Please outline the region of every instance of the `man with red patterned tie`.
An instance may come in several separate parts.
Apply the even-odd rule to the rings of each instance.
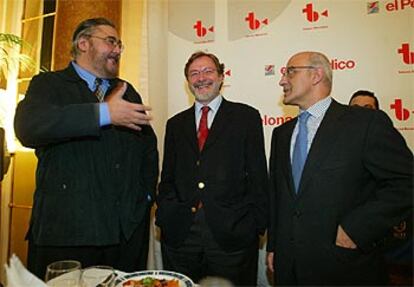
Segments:
[[[244,104],[227,101],[220,93],[224,77],[224,68],[215,55],[197,51],[189,58],[184,71],[190,89],[195,98],[195,104],[190,108],[172,117],[167,123],[164,150],[163,166],[157,201],[158,205],[156,224],[160,227],[164,268],[185,274],[197,282],[205,276],[216,276],[226,278],[236,285],[256,285],[259,234],[263,234],[267,226],[268,201],[267,184],[267,173],[261,117],[257,110]]]

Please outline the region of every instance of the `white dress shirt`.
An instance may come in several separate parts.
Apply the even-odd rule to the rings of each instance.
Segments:
[[[324,117],[324,116],[332,101],[332,98],[329,96],[319,101],[310,107],[306,111],[311,115],[307,121],[308,137],[308,141],[307,151],[309,152],[312,142],[319,127]],[[292,161],[294,146],[295,144],[299,126],[299,121],[297,121],[296,125],[292,134],[291,140],[290,151],[290,157]],[[304,112],[304,110],[300,110],[300,113]]]
[[[208,113],[207,124],[209,129],[210,129],[213,122],[215,116],[221,104],[223,99],[221,95],[219,95],[214,99],[207,105],[210,109]],[[204,105],[196,101],[195,104],[195,112],[196,130],[198,131],[200,120],[202,113],[201,109]]]

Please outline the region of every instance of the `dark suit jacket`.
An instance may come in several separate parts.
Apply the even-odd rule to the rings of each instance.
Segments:
[[[262,124],[258,111],[246,105],[227,101],[224,99],[215,117],[206,142],[203,151],[199,152],[197,142],[194,106],[178,114],[170,119],[167,124],[163,165],[159,190],[157,216],[156,224],[161,228],[162,240],[169,246],[179,246],[187,236],[194,217],[192,210],[201,199],[203,204],[207,223],[219,245],[226,250],[237,250],[243,248],[256,241],[259,233],[263,233],[266,228],[267,222],[268,196],[267,189],[267,173]]]
[[[295,194],[291,172],[290,142],[296,118],[273,130],[270,162],[271,210],[271,227],[269,233],[268,250],[275,253],[274,261],[276,272],[276,283],[284,285],[295,261],[296,274],[300,284],[326,285],[349,284],[378,284],[386,274],[383,268],[379,245],[391,227],[407,216],[412,208],[413,172],[413,156],[401,135],[394,129],[390,120],[382,111],[376,111],[360,108],[350,108],[333,101],[326,113],[312,143],[304,169],[298,195]],[[344,230],[358,246],[357,250],[344,249],[335,245],[338,224],[343,226]]]
[[[128,129],[112,126],[99,127],[99,111],[96,98],[88,88],[86,82],[79,77],[71,65],[65,70],[40,74],[32,79],[24,100],[20,102],[16,110],[15,123],[16,135],[23,145],[34,148],[38,159],[36,178],[36,184],[29,236],[37,245],[66,246],[99,246],[119,243],[122,235],[128,239],[147,213],[152,203],[148,196],[154,198],[158,172],[158,159],[155,134],[150,126],[145,126],[140,133]],[[141,98],[129,83],[124,98],[131,102],[141,103]]]

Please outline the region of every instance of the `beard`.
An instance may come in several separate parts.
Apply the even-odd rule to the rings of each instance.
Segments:
[[[205,80],[203,81],[199,81],[193,84],[189,83],[189,88],[192,93],[198,102],[204,103],[208,103],[212,101],[213,99],[219,95],[221,85],[221,81]],[[206,91],[199,91],[199,88],[205,86]]]
[[[109,79],[117,77],[119,69],[119,63],[120,55],[115,53],[104,54],[102,53],[98,54],[96,50],[95,50],[91,58],[92,63],[95,70],[98,71],[102,78],[103,77]]]

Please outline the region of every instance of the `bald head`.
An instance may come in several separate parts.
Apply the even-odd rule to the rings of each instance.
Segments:
[[[332,71],[329,60],[325,55],[319,52],[309,51],[305,51],[293,55],[289,60],[286,66],[286,70],[279,83],[283,87],[284,95],[284,104],[292,105],[296,105],[303,109],[306,109],[318,101],[330,95],[332,84]]]
[[[299,56],[301,55],[306,58],[310,66],[319,67],[322,69],[324,76],[323,80],[326,85],[331,89],[332,85],[332,70],[330,62],[328,58],[323,54],[319,52],[311,51],[305,51],[307,52],[302,52],[298,53],[292,57]]]

